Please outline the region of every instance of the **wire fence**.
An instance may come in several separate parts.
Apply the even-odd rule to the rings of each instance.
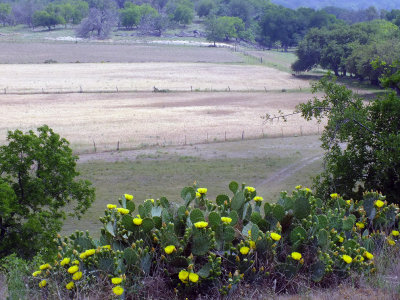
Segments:
[[[89,140],[85,143],[77,143],[71,142],[71,146],[77,154],[90,153],[96,153],[114,151],[132,150],[152,147],[179,146],[214,143],[241,141],[247,141],[257,139],[281,138],[296,137],[319,135],[323,129],[322,125],[312,126],[299,126],[296,131],[292,126],[279,126],[261,128],[257,133],[255,130],[227,131],[204,131],[197,133],[192,132],[186,134],[184,133],[173,136],[169,135],[164,137],[157,134],[150,136],[138,136],[137,139],[117,139],[113,140],[95,139]]]

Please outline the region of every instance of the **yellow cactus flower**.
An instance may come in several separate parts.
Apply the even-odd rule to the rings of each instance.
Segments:
[[[115,286],[112,290],[115,295],[119,296],[123,294],[124,290],[121,286]]]
[[[114,277],[116,278],[112,278],[111,280],[114,285],[117,285],[121,283],[122,282],[122,278],[118,277]]]
[[[256,243],[253,241],[249,241],[249,245],[251,249],[255,249],[256,247]]]
[[[302,257],[301,253],[297,252],[292,252],[291,255],[291,257],[295,260],[299,261]]]
[[[74,282],[73,281],[69,282],[66,286],[66,289],[71,290],[74,286]]]
[[[155,202],[155,200],[153,199],[146,199],[146,201],[150,201],[153,205]]]
[[[90,256],[96,253],[96,250],[94,249],[89,249],[85,251],[88,257],[89,256]]]
[[[255,196],[257,197],[254,197],[254,201],[257,202],[262,202],[263,201],[263,197],[259,196]]]
[[[47,281],[46,280],[42,280],[41,282],[40,280],[39,287],[41,288],[45,287],[47,285]]]
[[[76,273],[79,269],[80,268],[76,265],[73,266],[69,267],[71,268],[68,268],[67,272],[68,270],[68,273],[72,274]]]
[[[86,258],[87,256],[86,252],[84,252],[79,255],[79,256],[82,260]]]
[[[138,217],[133,219],[133,223],[138,226],[140,226],[142,224],[143,220],[144,219],[140,218],[139,214]]]
[[[346,200],[346,203],[349,205],[351,205],[351,200]]]
[[[371,260],[374,258],[374,255],[367,251],[365,251],[363,255],[368,259]]]
[[[352,257],[351,257],[347,255],[342,255],[342,259],[348,264],[352,263],[353,260]]]
[[[394,236],[399,236],[399,231],[395,230],[394,230],[390,233]]]
[[[36,277],[41,274],[41,271],[39,270],[40,271],[36,271],[31,274],[33,275],[31,276]]]
[[[111,249],[111,245],[105,245],[101,247],[104,249],[112,250]]]
[[[298,189],[298,190],[302,188],[302,185],[298,185],[294,188],[297,189]]]
[[[250,248],[245,246],[240,248],[240,253],[244,255],[247,255],[249,253],[250,249]]]
[[[83,276],[82,272],[79,271],[79,272],[74,273],[72,277],[72,279],[76,281],[82,278],[82,274]]]
[[[389,245],[394,246],[396,243],[393,239],[389,238],[387,238],[387,241]]]
[[[41,270],[51,269],[51,265],[47,263],[42,265],[38,268]]]
[[[118,208],[117,207],[117,205],[111,204],[107,204],[107,208],[111,210],[112,209]]]
[[[69,258],[64,258],[60,263],[61,266],[64,266],[69,264],[71,259]]]
[[[281,239],[281,235],[277,234],[279,233],[272,232],[270,235],[273,240],[278,241]]]
[[[134,196],[129,194],[124,194],[125,199],[130,201],[133,200]]]
[[[230,224],[232,222],[232,218],[226,217],[221,217],[221,221],[225,224]]]
[[[199,188],[198,187],[197,192],[202,195],[207,193],[208,189],[207,191],[207,188]]]
[[[330,194],[330,197],[333,199],[337,199],[338,198],[338,194],[337,193],[334,193]]]
[[[247,189],[246,190],[249,192],[254,192],[256,189],[253,187],[249,186],[245,188]]]
[[[384,206],[385,203],[384,202],[380,200],[376,200],[375,202],[375,206],[379,208],[382,208],[380,207]]]
[[[343,243],[344,239],[342,236],[338,236],[338,241],[341,243]]]
[[[196,192],[196,197],[199,198],[201,197],[201,194],[198,192]]]
[[[189,275],[189,272],[185,270],[181,270],[178,275],[179,279],[184,283],[186,283],[188,279]]]
[[[364,228],[365,226],[365,224],[361,222],[357,222],[356,225],[356,227],[360,230]]]
[[[311,193],[313,191],[309,188],[304,188],[304,189],[307,193]]]
[[[190,273],[189,276],[189,281],[190,281],[194,283],[198,282],[199,278],[199,275],[195,273]]]
[[[173,245],[170,245],[166,247],[165,246],[164,250],[166,254],[170,254],[174,252],[176,249],[177,248]]]
[[[77,265],[79,265],[79,261],[78,260],[74,260],[72,263],[72,264]]]
[[[129,214],[130,211],[128,209],[122,208],[117,208],[117,210],[120,214],[125,215],[125,214]]]
[[[197,228],[204,228],[208,226],[208,222],[203,221],[199,221],[199,222],[194,223],[194,226]]]

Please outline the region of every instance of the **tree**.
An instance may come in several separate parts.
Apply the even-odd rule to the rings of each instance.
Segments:
[[[196,11],[199,17],[207,17],[215,7],[215,3],[211,0],[201,0],[198,5],[196,9]]]
[[[37,128],[38,134],[31,131],[25,134],[19,130],[8,132],[7,140],[8,144],[0,147],[0,257],[15,253],[23,257],[33,257],[42,247],[51,252],[54,248],[53,240],[57,232],[61,229],[62,221],[67,216],[65,208],[68,207],[71,216],[81,217],[84,212],[90,207],[96,197],[90,182],[76,179],[79,174],[76,170],[77,157],[72,154],[68,141],[62,138],[46,125]]]
[[[77,36],[86,38],[94,36],[100,39],[104,39],[108,38],[113,27],[117,25],[118,16],[115,5],[115,3],[110,0],[90,0],[89,3],[90,10],[89,11],[89,15],[83,19],[76,31]]]
[[[10,23],[11,6],[7,3],[0,3],[0,22],[4,25],[2,26],[6,26],[6,24]]]
[[[65,20],[60,16],[55,13],[52,12],[50,13],[46,11],[36,11],[33,16],[33,26],[36,27],[42,26],[48,28],[49,31],[53,27],[54,27],[59,24],[65,24]]]
[[[313,92],[323,91],[326,95],[321,99],[316,98],[298,106],[298,110],[307,121],[314,118],[320,121],[324,118],[328,120],[321,137],[322,147],[325,151],[324,160],[324,171],[314,179],[314,185],[319,196],[329,197],[330,193],[336,192],[348,199],[361,197],[363,192],[370,190],[377,190],[385,194],[389,202],[400,203],[400,97],[393,92],[388,92],[385,96],[374,99],[368,103],[345,87],[335,83],[335,78],[329,77],[324,78],[314,86]],[[400,81],[399,76],[397,86]]]
[[[206,28],[207,40],[214,42],[214,46],[217,41],[228,41],[232,38],[244,37],[245,31],[245,26],[243,22],[240,18],[234,17],[228,17],[226,16],[217,18],[213,16],[207,20],[206,24]]]
[[[192,2],[188,0],[170,0],[167,5],[167,12],[171,21],[182,24],[187,25],[191,23],[194,17],[194,6]]]
[[[125,8],[120,10],[120,19],[121,25],[127,28],[127,29],[131,29],[138,26],[140,22],[141,18],[141,14],[139,6],[135,5],[134,4],[130,2],[126,2],[125,4]]]

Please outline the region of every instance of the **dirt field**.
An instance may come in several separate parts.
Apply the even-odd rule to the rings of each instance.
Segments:
[[[313,122],[306,122],[299,116],[294,116],[286,122],[265,123],[261,116],[267,113],[276,114],[279,109],[285,112],[292,112],[296,105],[311,98],[311,94],[305,93],[198,93],[150,93],[82,94],[26,95],[0,95],[0,110],[6,113],[0,114],[0,144],[4,144],[7,130],[20,129],[24,131],[34,129],[43,124],[47,124],[70,141],[74,150],[81,153],[94,151],[93,140],[98,152],[106,150],[115,150],[119,140],[121,150],[140,146],[157,144],[162,145],[200,143],[225,140],[225,132],[227,139],[238,139],[256,137],[287,136],[316,134],[320,128]]]
[[[298,79],[286,73],[269,68],[260,66],[231,65],[200,63],[141,63],[133,64],[106,63],[102,64],[39,64],[19,65],[10,64],[0,66],[0,91],[6,89],[6,93],[24,92],[22,93],[40,92],[85,91],[83,92],[96,91],[121,91],[125,90],[134,91],[152,91],[154,87],[177,91],[188,91],[197,89],[204,90],[226,90],[229,86],[232,91],[266,90],[296,89],[309,87],[309,81]]]
[[[118,63],[149,62],[198,62],[221,63],[242,63],[244,58],[226,48],[202,47],[177,46],[161,45],[148,45],[140,44],[132,45],[88,43],[83,42],[73,43],[64,43],[60,42],[56,43],[12,43],[0,42],[0,63],[13,64],[43,63],[47,60],[52,60],[61,63],[94,63],[109,62]]]

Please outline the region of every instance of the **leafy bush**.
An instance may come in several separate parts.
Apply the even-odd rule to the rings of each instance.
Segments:
[[[277,204],[262,203],[263,199],[257,195],[255,188],[231,182],[229,186],[233,196],[219,195],[214,202],[207,199],[207,188],[185,187],[180,193],[185,203],[177,208],[164,197],[157,200],[148,199],[137,208],[130,194],[119,200],[119,206],[108,203],[105,216],[100,219],[103,224],[99,241],[92,239],[88,233],[77,232],[68,238],[58,238],[59,247],[58,260],[53,264],[44,264],[33,274],[32,281],[42,293],[49,293],[55,286],[64,285],[63,291],[71,296],[87,292],[91,285],[102,282],[105,293],[139,298],[149,279],[156,278],[166,286],[165,297],[177,296],[181,297],[200,294],[229,295],[235,290],[240,282],[264,281],[271,286],[275,284],[280,290],[293,290],[292,281],[297,278],[308,278],[317,285],[328,285],[354,272],[366,275],[375,271],[373,253],[376,246],[386,244],[395,246],[398,242],[399,208],[393,204],[387,205],[383,196],[376,192],[365,193],[361,201],[346,200],[334,193],[326,203],[315,197],[310,189],[299,186],[290,194],[283,192]]]
[[[38,135],[31,131],[25,134],[18,130],[7,134],[8,145],[0,146],[0,258],[16,252],[19,257],[31,258],[40,250],[46,248],[49,255],[57,251],[53,239],[61,228],[62,222],[66,215],[65,206],[70,204],[71,215],[80,217],[91,205],[95,198],[93,189],[90,182],[76,179],[79,174],[75,169],[77,157],[73,155],[68,142],[55,133],[47,125],[38,128]]]

